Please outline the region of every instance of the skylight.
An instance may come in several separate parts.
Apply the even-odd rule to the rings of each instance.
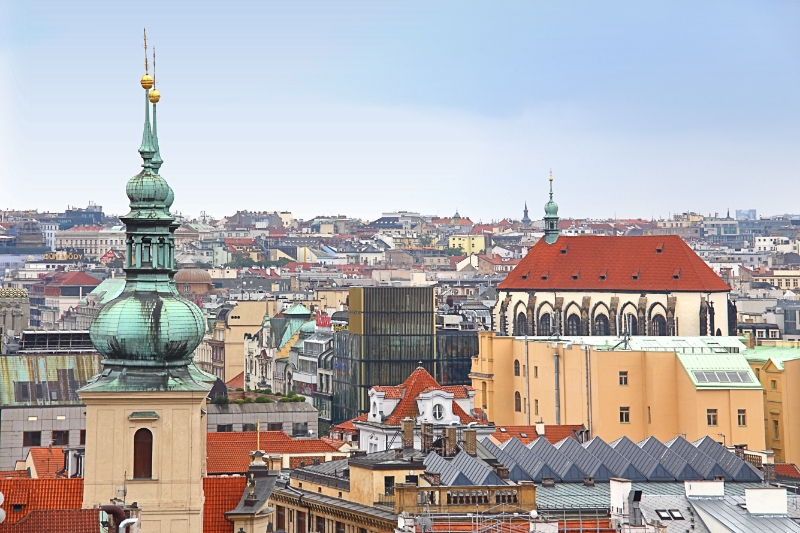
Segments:
[[[693,374],[698,383],[752,383],[752,379],[747,371],[722,371],[714,372],[694,371]]]

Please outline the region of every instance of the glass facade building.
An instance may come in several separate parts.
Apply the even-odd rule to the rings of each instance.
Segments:
[[[391,386],[402,383],[420,364],[442,384],[472,384],[468,376],[472,356],[477,354],[477,333],[472,332],[473,339],[459,331],[450,331],[437,334],[435,327],[435,301],[433,288],[405,287],[358,287],[349,289],[349,330],[337,332],[334,339],[332,423],[337,424],[368,411],[368,388],[377,385]]]

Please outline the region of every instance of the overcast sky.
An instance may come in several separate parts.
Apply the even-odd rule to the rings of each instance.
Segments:
[[[552,167],[562,217],[656,217],[687,210],[709,213],[756,207],[760,214],[800,213],[800,4],[794,1],[544,2],[455,1],[288,2],[0,1],[0,207],[58,210],[94,201],[113,214],[126,212],[125,182],[138,171],[144,104],[138,80],[143,73],[142,27],[157,50],[162,174],[176,191],[175,210],[195,216],[202,210],[220,217],[239,209],[291,211],[303,219],[323,213],[375,218],[383,211],[403,209],[442,215],[458,212],[477,221],[520,216],[524,200],[538,219],[546,200],[548,171]]]

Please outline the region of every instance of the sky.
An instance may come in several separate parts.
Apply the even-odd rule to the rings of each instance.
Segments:
[[[0,207],[62,211],[68,206],[85,207],[90,200],[119,215],[126,212],[125,182],[139,171],[144,96],[138,80],[144,72],[143,27],[157,52],[159,138],[164,164],[160,172],[176,192],[173,210],[194,217],[202,211],[220,217],[242,209],[293,212],[297,218],[342,214],[368,219],[399,209],[450,217],[456,210],[478,222],[520,216],[526,200],[533,219],[542,217],[551,168],[561,217],[654,218],[691,210],[705,214],[755,208],[761,215],[800,213],[800,3],[793,1],[500,1],[240,2],[0,1]]]

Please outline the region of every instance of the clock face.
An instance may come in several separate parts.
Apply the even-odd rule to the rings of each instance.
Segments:
[[[433,408],[433,415],[434,419],[439,420],[441,420],[444,416],[444,409],[442,405],[440,404],[436,404]]]

